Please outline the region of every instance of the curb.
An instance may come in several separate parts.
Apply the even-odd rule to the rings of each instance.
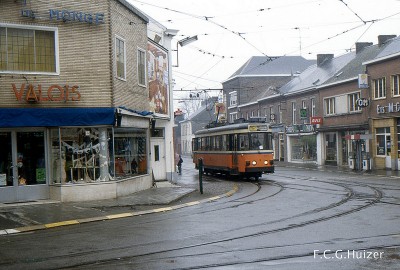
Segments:
[[[224,198],[229,197],[236,193],[240,189],[236,183],[233,188],[233,189],[224,194],[212,197],[205,199],[186,203],[169,207],[158,208],[154,209],[135,212],[131,212],[109,215],[90,218],[77,219],[45,224],[34,225],[30,226],[19,227],[11,229],[0,230],[0,236],[8,235],[12,235],[20,233],[30,232],[40,230],[50,229],[65,226],[83,224],[92,222],[112,220],[117,219],[138,216],[146,215],[155,213],[166,212],[187,207],[209,202],[212,202]]]

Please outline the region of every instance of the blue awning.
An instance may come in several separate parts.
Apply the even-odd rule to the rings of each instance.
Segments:
[[[114,125],[115,121],[115,108],[0,108],[0,127],[48,127],[71,126],[84,126],[107,125]]]

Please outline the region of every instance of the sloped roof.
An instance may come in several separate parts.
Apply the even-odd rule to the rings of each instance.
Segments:
[[[240,68],[236,72],[230,76],[228,80],[238,76],[270,76],[287,75],[289,76],[297,72],[301,72],[309,66],[315,63],[315,60],[308,60],[301,56],[283,56],[274,58],[262,56],[253,56]]]
[[[280,92],[283,94],[290,94],[304,91],[316,88],[318,86],[324,83],[332,77],[336,75],[339,71],[355,58],[356,54],[355,52],[351,52],[334,58],[329,61],[327,61],[320,65],[315,64],[311,66],[299,75],[280,88]]]
[[[215,120],[214,111],[214,106],[213,106],[216,101],[216,98],[211,98],[205,103],[197,110],[193,113],[186,119],[180,122],[192,122],[192,133],[194,133],[198,130],[203,129],[206,125]]]
[[[360,74],[365,73],[365,65],[363,65],[363,62],[368,61],[376,57],[381,50],[381,48],[377,45],[372,45],[365,48],[361,51],[355,55],[354,59],[353,59],[333,76],[323,84],[326,85],[334,83],[338,83],[344,81],[355,78]]]
[[[135,14],[140,18],[147,23],[149,22],[149,18],[141,11],[125,0],[118,0],[118,2],[119,2],[128,9]]]
[[[385,44],[381,46],[382,48],[379,54],[373,59],[369,61],[364,62],[364,64],[366,64],[378,62],[392,57],[399,56],[400,52],[400,36],[389,40],[385,42]]]

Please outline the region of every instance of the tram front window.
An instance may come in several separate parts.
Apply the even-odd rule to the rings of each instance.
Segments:
[[[264,150],[269,149],[271,144],[270,143],[271,138],[270,134],[266,133],[250,133],[250,150]]]

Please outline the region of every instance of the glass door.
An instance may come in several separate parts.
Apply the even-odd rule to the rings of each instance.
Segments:
[[[18,186],[29,186],[42,184],[46,184],[45,154],[44,139],[44,132],[17,132],[16,136],[17,142],[17,157],[18,179]]]
[[[13,177],[12,154],[12,141],[11,132],[1,132],[0,135],[0,145],[2,146],[2,150],[0,152],[0,188],[14,186]]]
[[[0,152],[0,202],[28,201],[29,200],[46,199],[50,196],[46,179],[45,144],[45,136],[43,131],[11,131],[9,132],[0,132],[0,141],[2,148]]]

